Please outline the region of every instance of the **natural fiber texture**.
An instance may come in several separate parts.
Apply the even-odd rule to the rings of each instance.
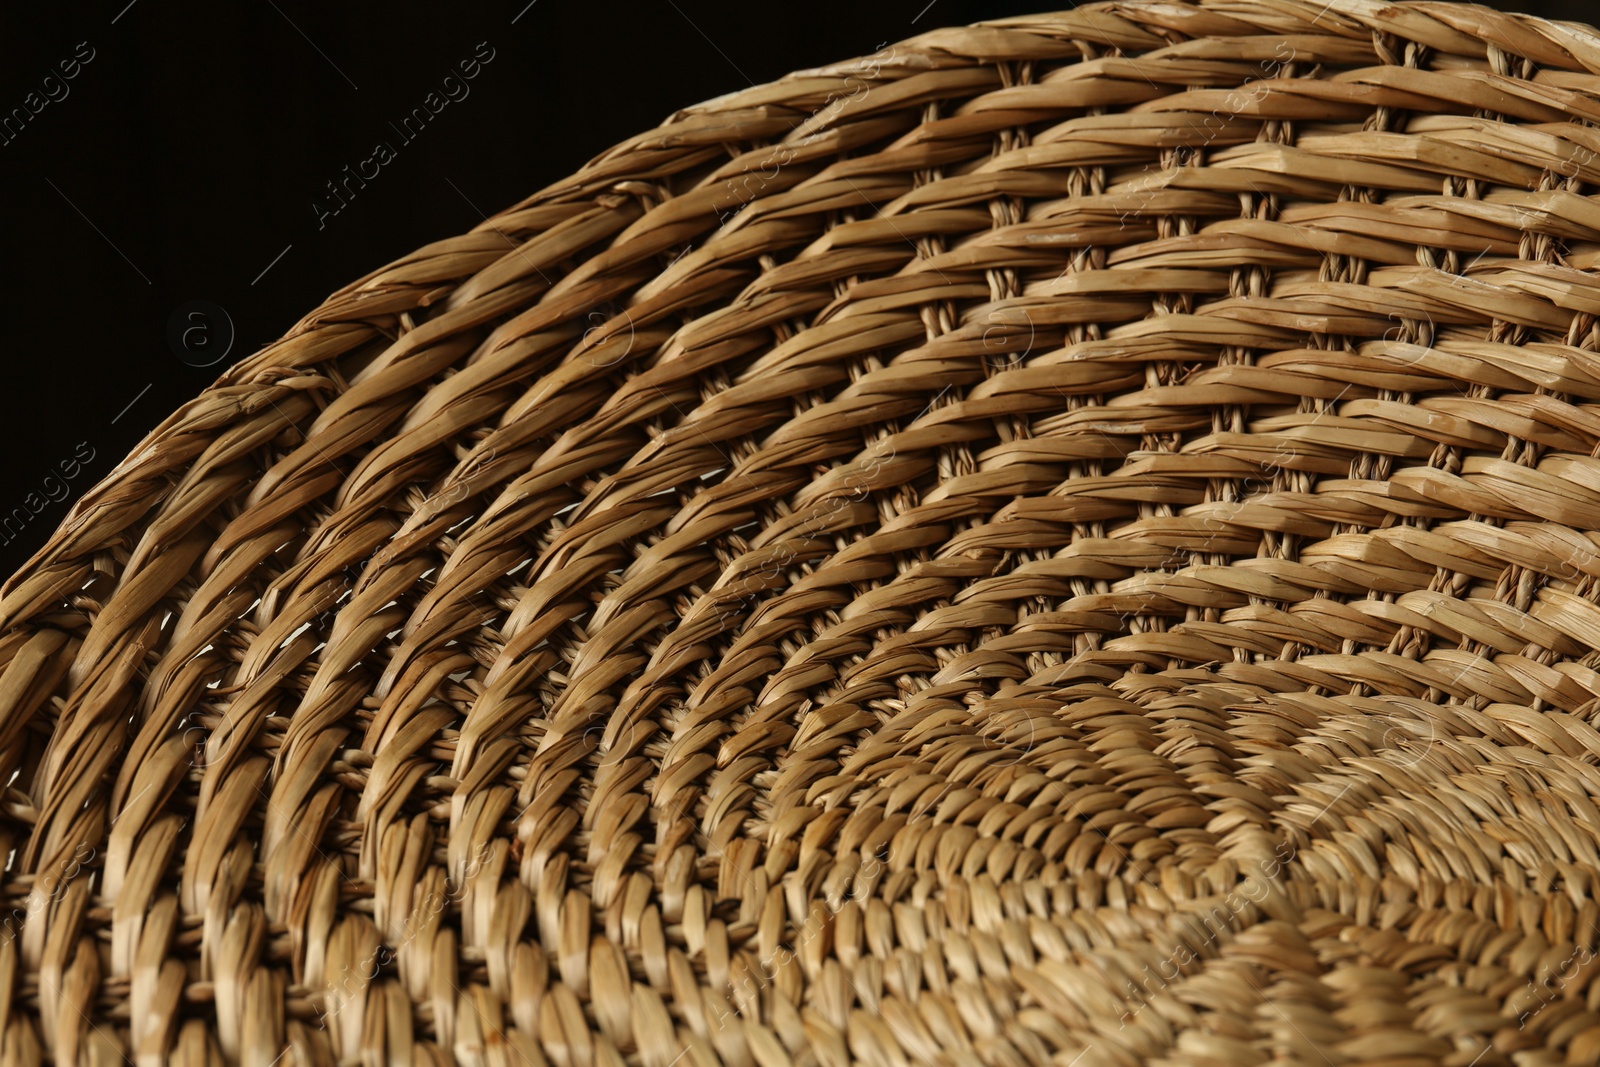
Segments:
[[[4,772],[0,1057],[15,1063],[783,1064],[1547,1065],[1600,1057],[1600,329],[1600,37],[1583,27],[1441,3],[1211,0],[1105,4],[926,36],[688,109],[467,234],[432,244],[344,290],[166,421],[81,502],[0,599],[0,772]]]

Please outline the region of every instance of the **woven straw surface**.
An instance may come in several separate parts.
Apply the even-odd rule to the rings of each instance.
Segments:
[[[1600,534],[1600,206],[1600,38],[1587,28],[1441,3],[1210,0],[1112,3],[929,35],[688,109],[464,235],[432,244],[347,288],[168,419],[82,501],[0,598],[0,890],[0,1056],[8,1063],[808,1064],[1547,1065],[1600,1057]]]

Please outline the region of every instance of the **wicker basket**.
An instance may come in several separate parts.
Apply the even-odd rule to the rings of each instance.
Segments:
[[[0,758],[6,919],[0,935],[0,1058],[6,1063],[682,1065],[1548,1065],[1600,1058],[1600,273],[1600,37],[1587,28],[1452,4],[1333,0],[1120,2],[936,33],[684,111],[467,234],[432,244],[347,288],[168,419],[81,502],[0,599]]]

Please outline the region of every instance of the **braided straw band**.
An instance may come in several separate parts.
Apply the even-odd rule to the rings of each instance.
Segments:
[[[0,1054],[6,1063],[736,1065],[1551,1065],[1600,1057],[1598,981],[1600,530],[1600,205],[1600,38],[1587,28],[1452,4],[1333,0],[1122,1],[927,35],[686,110],[465,235],[434,243],[345,289],[169,418],[84,499],[0,598],[0,770],[4,770]]]

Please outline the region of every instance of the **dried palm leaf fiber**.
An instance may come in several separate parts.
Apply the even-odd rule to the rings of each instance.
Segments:
[[[1580,26],[1442,3],[1210,0],[1111,4],[938,32],[683,111],[510,210],[353,283],[169,418],[81,502],[0,598],[0,772],[4,772],[0,1055],[14,1063],[811,1064],[1561,1064],[1600,1056],[1600,731],[1600,281],[1600,36]]]

